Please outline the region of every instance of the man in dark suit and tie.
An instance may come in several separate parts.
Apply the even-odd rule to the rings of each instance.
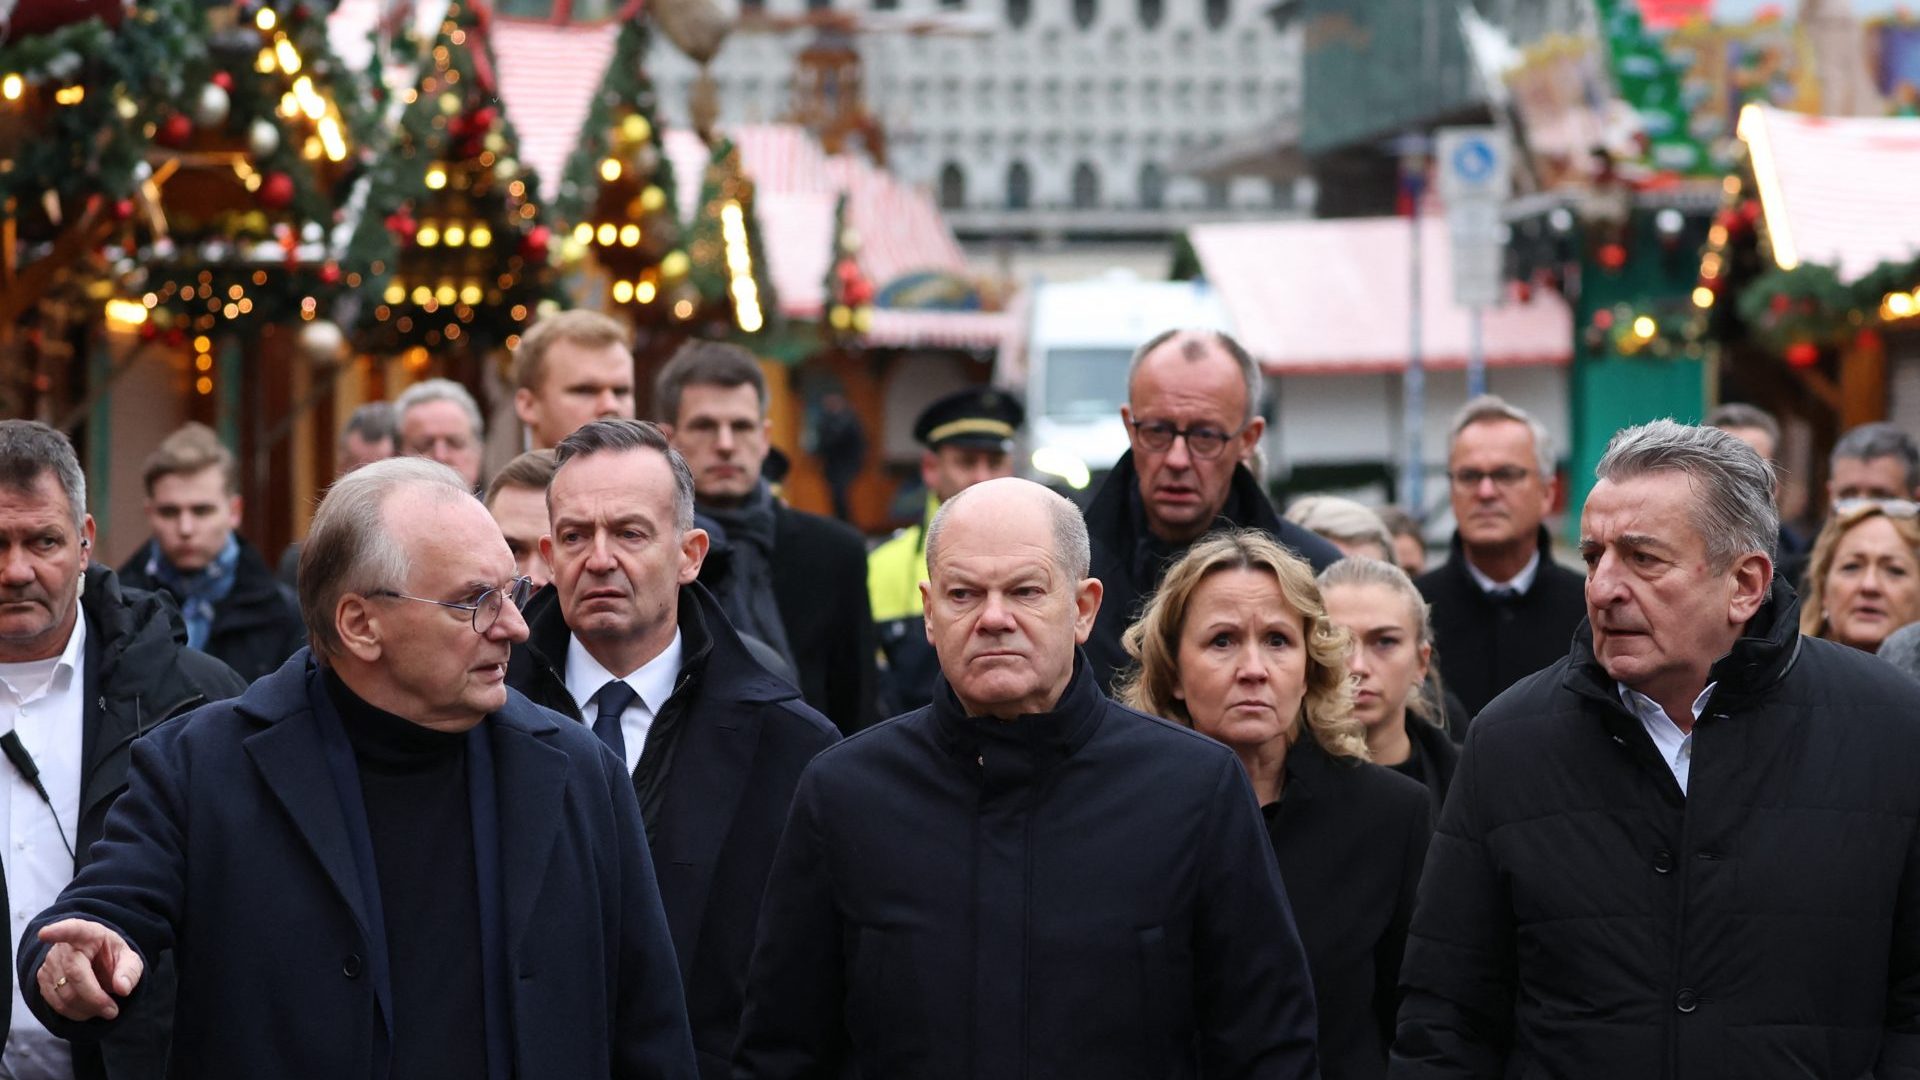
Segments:
[[[640,800],[688,1003],[701,1074],[711,1080],[727,1076],[762,893],[798,777],[812,756],[839,738],[833,725],[803,702],[798,691],[756,663],[710,593],[696,581],[708,539],[693,523],[694,482],[687,464],[654,424],[609,418],[587,424],[557,444],[555,475],[548,489],[549,533],[540,543],[554,581],[528,604],[529,639],[514,649],[508,683],[542,705],[585,721],[625,762]]]

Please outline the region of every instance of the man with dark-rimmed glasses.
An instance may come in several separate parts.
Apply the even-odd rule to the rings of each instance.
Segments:
[[[1084,649],[1101,686],[1109,689],[1130,661],[1120,644],[1121,635],[1159,583],[1162,571],[1200,537],[1215,528],[1237,526],[1262,528],[1321,570],[1342,556],[1331,544],[1278,516],[1250,469],[1266,424],[1259,412],[1261,375],[1252,357],[1228,335],[1210,330],[1169,330],[1152,338],[1136,351],[1128,373],[1128,402],[1120,410],[1131,444],[1087,507],[1086,518],[1092,542],[1092,575],[1105,583],[1105,599]]]
[[[496,524],[452,468],[411,456],[372,463],[336,481],[319,507],[302,553],[298,591],[312,643],[237,699],[208,706],[137,739],[126,792],[110,812],[92,861],[26,931],[19,963],[26,1003],[56,1036],[99,1039],[133,1016],[149,958],[174,950],[179,984],[170,1072],[199,1078],[474,1077],[695,1077],[686,1010],[637,801],[625,767],[592,732],[508,691],[509,650],[529,632],[516,602],[528,589]]]
[[[1448,562],[1418,577],[1416,584],[1429,603],[1442,682],[1474,715],[1514,682],[1563,658],[1585,612],[1582,574],[1555,563],[1544,521],[1553,509],[1556,488],[1554,451],[1546,428],[1534,417],[1497,396],[1486,395],[1468,402],[1454,418],[1449,455],[1449,490],[1456,526]]]

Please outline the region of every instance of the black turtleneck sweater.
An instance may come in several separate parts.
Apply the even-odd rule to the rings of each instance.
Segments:
[[[468,776],[467,735],[427,729],[364,702],[329,671],[326,684],[356,758],[368,822],[385,923],[394,1023],[391,1077],[395,1080],[470,1080],[487,1075],[484,997],[477,881]]]

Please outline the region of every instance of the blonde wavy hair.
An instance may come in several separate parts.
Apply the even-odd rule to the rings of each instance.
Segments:
[[[1845,506],[1830,517],[1818,535],[1810,556],[1801,589],[1804,598],[1800,611],[1800,630],[1802,634],[1825,638],[1831,633],[1826,611],[1825,587],[1827,578],[1832,568],[1839,544],[1845,535],[1860,524],[1877,517],[1886,518],[1913,552],[1920,558],[1920,522],[1911,514],[1890,513],[1888,506],[1879,501],[1867,501]]]
[[[1346,664],[1352,635],[1329,619],[1311,567],[1260,530],[1240,529],[1213,533],[1193,545],[1169,570],[1139,619],[1123,635],[1123,646],[1136,663],[1118,690],[1117,698],[1130,707],[1192,728],[1192,717],[1173,691],[1178,681],[1179,642],[1194,592],[1205,578],[1223,571],[1247,569],[1273,575],[1287,604],[1303,618],[1307,663],[1302,727],[1331,756],[1370,761],[1362,723],[1352,716],[1353,692]]]

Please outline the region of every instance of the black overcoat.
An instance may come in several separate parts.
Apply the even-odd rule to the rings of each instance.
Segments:
[[[965,716],[943,680],[931,705],[856,735],[818,756],[803,776],[768,888],[734,1075],[759,1080],[842,1077],[993,1080],[1180,1080],[1191,1077],[1285,1080],[1315,1075],[1313,1002],[1305,960],[1250,786],[1234,754],[1205,737],[1111,703],[1098,693],[1083,658],[1055,711],[1010,722]]]
[[[726,1078],[740,1019],[748,967],[766,880],[799,776],[813,756],[840,738],[832,724],[800,700],[799,692],[754,662],[708,590],[696,583],[680,589],[678,604],[683,660],[674,694],[661,713],[679,712],[680,729],[665,770],[659,809],[648,823],[662,901],[677,956],[703,1079]],[[577,719],[580,713],[566,687],[564,669],[570,635],[555,593],[549,587],[528,603],[529,640],[514,650],[508,682],[537,703]]]
[[[128,790],[114,805],[91,863],[24,932],[17,965],[30,1009],[59,1037],[99,1038],[121,1021],[68,1022],[48,1009],[33,978],[48,949],[36,939],[39,928],[65,917],[86,917],[113,928],[146,958],[176,950],[179,988],[171,1051],[171,1075],[199,1080],[355,1080],[386,1075],[384,1026],[369,963],[369,920],[344,816],[326,766],[320,722],[308,698],[310,654],[305,649],[238,699],[204,707],[135,741]],[[513,1075],[520,1079],[696,1077],[679,981],[632,787],[622,767],[591,732],[511,694],[505,707],[487,718],[498,793],[502,899]]]
[[[1377,1080],[1384,1077],[1398,1003],[1398,976],[1417,885],[1433,827],[1426,786],[1384,767],[1330,756],[1309,737],[1302,737],[1287,752],[1281,801],[1265,807],[1268,829],[1312,975],[1319,1026],[1319,1061],[1324,1080]]]
[[[1537,533],[1541,562],[1528,592],[1512,598],[1490,598],[1469,573],[1458,533],[1453,538],[1449,561],[1419,576],[1414,583],[1428,603],[1440,672],[1446,689],[1458,696],[1472,715],[1477,715],[1487,704],[1515,682],[1564,658],[1575,629],[1586,616],[1583,575],[1553,561],[1549,533],[1543,528]]]
[[[249,682],[276,670],[288,657],[308,643],[294,590],[281,583],[255,547],[238,536],[240,548],[233,587],[229,595],[214,606],[214,618],[204,649]],[[146,572],[154,541],[148,540],[118,571],[124,586],[172,595],[160,581]]]
[[[78,826],[74,838],[76,872],[89,864],[114,800],[125,790],[134,741],[168,719],[209,702],[239,696],[247,683],[221,662],[187,646],[185,630],[169,600],[153,593],[125,587],[114,572],[97,563],[87,568],[80,604],[87,626],[82,724],[82,769]],[[152,1080],[165,1076],[173,1005],[172,956],[161,957],[149,972],[149,991],[138,1005],[125,1010],[111,1038],[73,1046],[75,1080]]]
[[[1920,1076],[1920,685],[1869,655],[1797,633],[1798,600],[1777,581],[1768,600],[1709,678],[1718,683],[1694,728],[1687,794],[1595,659],[1584,625],[1566,659],[1512,687],[1475,721],[1425,868],[1402,977],[1406,991],[1390,1073],[1398,1080],[1463,1077],[1645,1078],[1649,1080],[1749,1080]]]
[[[1102,581],[1104,590],[1095,625],[1084,649],[1101,687],[1111,691],[1119,676],[1134,665],[1120,643],[1125,630],[1136,620],[1158,586],[1165,570],[1187,550],[1187,545],[1167,546],[1149,535],[1138,491],[1138,477],[1130,449],[1116,464],[1084,512],[1092,548],[1091,576]],[[1280,517],[1246,466],[1235,466],[1227,501],[1212,528],[1257,527],[1309,562],[1316,574],[1341,558],[1343,554],[1325,539]]]
[[[843,733],[851,733],[876,721],[876,640],[867,588],[866,547],[860,534],[842,522],[793,509],[775,500],[775,535],[772,569],[775,599],[806,703],[832,721]],[[731,584],[730,556],[723,545],[714,549],[702,565],[699,581],[723,597]]]

